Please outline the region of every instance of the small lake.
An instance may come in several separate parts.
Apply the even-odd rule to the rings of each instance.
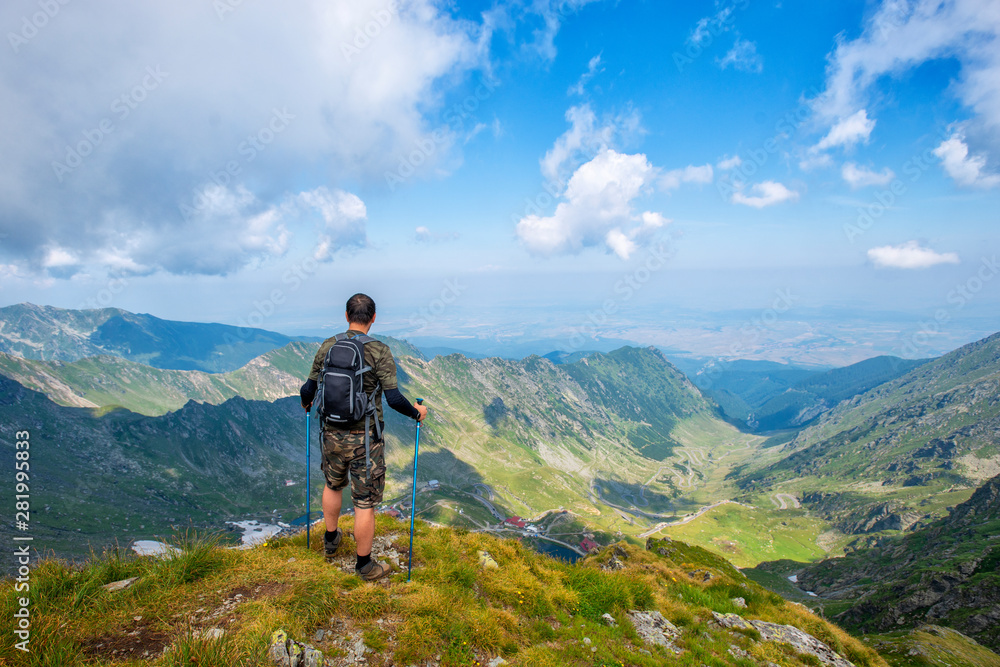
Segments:
[[[525,544],[539,552],[570,563],[574,563],[582,557],[575,552],[558,544],[544,540],[525,540]]]

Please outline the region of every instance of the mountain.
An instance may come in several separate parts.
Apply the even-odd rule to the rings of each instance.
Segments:
[[[596,353],[575,363],[557,365],[537,355],[514,361],[496,358],[472,359],[459,355],[439,356],[428,362],[406,359],[399,364],[401,385],[407,396],[424,396],[432,414],[420,445],[453,453],[493,487],[516,513],[530,515],[564,506],[609,526],[622,515],[594,507],[605,504],[645,517],[676,509],[677,486],[673,476],[662,472],[674,470],[675,450],[711,439],[719,444],[739,439],[739,432],[719,418],[715,407],[655,348],[622,348],[607,354]],[[453,478],[456,484],[468,484],[472,476]]]
[[[114,356],[162,369],[226,372],[238,369],[255,357],[288,344],[296,339],[260,329],[224,325],[171,321],[144,314],[136,314],[114,308],[87,310],[70,310],[24,303],[0,308],[0,352],[31,359],[72,361],[102,355]]]
[[[240,369],[224,373],[160,369],[119,357],[108,356],[90,357],[71,362],[34,360],[0,353],[0,374],[12,379],[27,387],[43,393],[60,405],[75,407],[122,407],[134,412],[153,416],[179,409],[190,400],[218,404],[236,396],[251,400],[271,401],[298,394],[300,386],[309,372],[317,347],[316,343],[293,342],[252,359]],[[423,359],[421,352],[404,341],[385,337],[375,337],[386,343],[397,357],[405,355]]]
[[[853,630],[870,633],[914,628],[926,623],[950,626],[994,649],[1000,648],[1000,476],[996,476],[976,490],[969,500],[956,506],[947,516],[900,538],[885,540],[876,547],[861,549],[847,555],[808,566],[797,574],[799,586],[822,596],[851,603],[849,607],[835,616],[838,622]]]
[[[771,362],[741,360],[723,363],[714,362],[698,369],[690,376],[695,384],[718,403],[727,417],[737,422],[744,422],[754,431],[763,432],[802,427],[843,401],[900,376],[927,361],[881,356],[859,362],[846,367],[823,371],[817,371]]]
[[[749,498],[780,490],[798,495],[804,506],[833,523],[841,532],[854,535],[906,529],[944,514],[945,508],[967,499],[975,487],[1000,472],[1000,404],[995,400],[1000,391],[1000,333],[958,349],[842,403],[777,450],[783,458],[775,463],[746,467],[733,473]]]

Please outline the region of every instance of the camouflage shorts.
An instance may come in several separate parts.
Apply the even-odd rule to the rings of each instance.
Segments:
[[[334,490],[341,490],[347,486],[349,472],[351,479],[351,495],[354,507],[358,509],[371,509],[381,503],[383,497],[386,468],[384,458],[384,441],[375,439],[374,432],[370,437],[370,446],[371,474],[366,476],[365,436],[364,432],[355,432],[335,430],[325,430],[322,437],[322,460],[321,467],[326,479],[327,486]]]

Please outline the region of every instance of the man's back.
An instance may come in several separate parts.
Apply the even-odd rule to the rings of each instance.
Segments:
[[[391,351],[386,344],[377,340],[364,344],[364,364],[372,369],[363,375],[363,391],[370,396],[375,391],[373,398],[376,408],[378,421],[384,422],[382,399],[382,395],[384,391],[397,388],[396,365]],[[309,379],[319,382],[327,352],[336,342],[336,336],[324,340],[314,358]],[[363,419],[353,424],[345,425],[344,429],[354,430],[365,427]],[[356,330],[347,330],[347,335],[352,338],[364,334]]]

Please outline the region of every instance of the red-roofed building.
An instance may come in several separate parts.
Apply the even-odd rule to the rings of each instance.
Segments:
[[[518,516],[514,515],[506,519],[503,523],[523,529],[526,525],[524,521]]]
[[[580,544],[580,549],[585,552],[590,552],[599,549],[601,546],[589,538],[584,538]]]

